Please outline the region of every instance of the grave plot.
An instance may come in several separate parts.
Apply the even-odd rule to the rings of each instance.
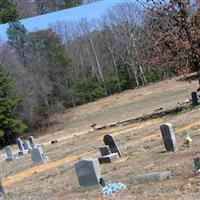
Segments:
[[[120,151],[114,139],[111,134],[106,134],[103,138],[103,140],[105,144],[105,146],[102,146],[99,148],[101,155],[98,159],[100,163],[100,164],[111,163],[112,161],[117,159],[117,158],[122,156]]]

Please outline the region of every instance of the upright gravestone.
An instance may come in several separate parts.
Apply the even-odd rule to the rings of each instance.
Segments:
[[[111,153],[118,153],[119,157],[121,157],[121,152],[120,152],[118,147],[113,137],[109,134],[108,134],[104,136],[103,140],[106,146],[107,145],[108,145],[111,151]]]
[[[75,164],[75,168],[78,179],[80,186],[93,186],[98,185],[101,177],[101,171],[99,162],[97,158],[92,159],[92,158],[90,159],[85,159],[81,160],[77,163]]]
[[[8,161],[12,161],[16,159],[15,158],[12,151],[11,146],[7,146],[6,145],[5,150],[7,156],[6,160]]]
[[[4,160],[3,156],[1,154],[0,156],[0,162],[3,162]]]
[[[192,106],[197,106],[198,105],[198,101],[197,92],[193,92],[191,93],[192,101]]]
[[[0,182],[0,198],[1,196],[0,200],[1,198],[4,199],[5,197],[5,192],[1,179]]]
[[[44,152],[42,147],[39,147],[35,148],[31,150],[31,157],[34,164],[37,165],[43,164],[49,161],[48,157],[44,155]]]
[[[32,149],[37,148],[37,145],[33,136],[30,136],[28,139],[30,143],[30,145]]]
[[[167,151],[176,151],[177,149],[176,140],[175,135],[173,130],[172,125],[171,123],[166,123],[162,125],[161,124],[160,128],[164,144],[165,147]]]
[[[23,155],[28,154],[28,150],[27,150],[24,148],[22,140],[19,138],[17,138],[17,143],[19,150],[18,154],[21,155]]]
[[[32,149],[32,148],[29,141],[28,140],[24,140],[23,143],[24,148],[26,151],[27,149],[29,153]]]

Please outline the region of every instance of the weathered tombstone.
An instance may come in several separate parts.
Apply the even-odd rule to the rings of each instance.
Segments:
[[[4,199],[5,197],[5,192],[1,179],[0,181],[0,197]]]
[[[34,164],[38,165],[43,164],[49,161],[48,157],[44,155],[44,152],[42,147],[38,147],[31,150],[31,157]]]
[[[30,143],[31,148],[34,149],[32,148],[37,148],[37,145],[33,136],[30,136],[28,139]]]
[[[104,146],[103,146],[99,148],[101,155],[104,156],[111,154],[110,149],[108,145]]]
[[[191,93],[192,101],[192,106],[197,106],[198,105],[198,101],[197,92],[193,92]]]
[[[28,150],[24,150],[26,149],[24,148],[22,140],[19,138],[17,138],[17,143],[19,150],[18,154],[21,155],[23,155],[28,154]]]
[[[103,140],[106,146],[107,145],[108,145],[111,151],[111,153],[118,153],[119,157],[121,157],[121,152],[120,152],[118,147],[113,137],[109,134],[108,134],[104,136]]]
[[[164,144],[165,147],[167,151],[176,151],[177,149],[176,140],[175,135],[173,130],[172,125],[171,123],[166,123],[162,125],[161,124],[160,128]]]
[[[101,171],[99,162],[97,158],[92,159],[92,158],[90,159],[85,159],[81,160],[77,163],[75,164],[75,168],[78,179],[80,186],[93,186],[98,185],[101,177]]]
[[[3,156],[1,154],[0,156],[0,162],[3,162],[4,160]]]
[[[11,146],[7,146],[6,145],[5,150],[7,156],[6,160],[8,161],[12,161],[16,159],[15,158],[12,151]]]
[[[32,149],[32,148],[29,141],[28,140],[24,140],[23,143],[24,148],[26,151],[27,149],[29,153]]]
[[[117,159],[118,155],[118,153],[111,153],[111,154],[99,157],[98,159],[100,164],[102,164],[111,163],[113,160]]]
[[[164,171],[162,172],[156,172],[144,174],[135,176],[133,178],[134,183],[148,182],[151,181],[161,181],[169,178],[170,176],[171,178],[171,171]]]

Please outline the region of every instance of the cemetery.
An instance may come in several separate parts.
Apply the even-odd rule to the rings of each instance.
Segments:
[[[158,85],[153,85],[139,89],[133,94],[129,91],[130,100],[124,100],[128,94],[119,94],[117,99],[116,96],[106,98],[96,102],[79,107],[77,116],[72,120],[52,128],[48,133],[40,137],[30,136],[17,139],[15,145],[5,147],[1,152],[2,186],[1,193],[6,195],[6,199],[13,200],[25,200],[29,199],[38,200],[44,199],[53,200],[68,200],[117,199],[115,200],[154,199],[164,200],[171,199],[199,199],[200,191],[199,183],[200,179],[200,153],[199,155],[200,135],[199,133],[200,127],[198,99],[193,102],[194,94],[191,94],[196,86],[195,83],[188,85],[184,82],[178,82],[175,88],[170,87],[174,80],[157,83],[166,88],[164,94]],[[177,106],[177,102],[184,102],[187,98],[191,99],[190,103],[184,104],[187,109],[174,113],[161,116],[154,116],[147,119],[144,117],[153,112],[160,106],[170,109]],[[91,122],[99,124],[116,124],[99,130],[94,130],[90,128]],[[108,101],[116,101],[100,111],[97,104],[108,105]],[[93,111],[89,110],[90,115],[84,114],[85,110],[93,106],[99,110]],[[136,103],[139,107],[143,105],[143,109],[134,107]],[[139,119],[142,115],[143,119],[134,121],[133,119]],[[125,101],[119,102],[120,98]],[[81,126],[82,122],[86,125]]]

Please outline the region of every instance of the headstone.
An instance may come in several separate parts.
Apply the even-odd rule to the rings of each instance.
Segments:
[[[197,92],[193,92],[191,93],[192,101],[192,106],[197,106],[198,105],[198,101]]]
[[[101,171],[99,162],[97,158],[92,159],[92,158],[90,159],[85,159],[81,160],[77,163],[75,164],[75,168],[78,179],[80,186],[93,186],[98,185],[101,177]]]
[[[0,156],[0,162],[3,162],[4,160],[3,156],[1,154]]]
[[[120,152],[118,147],[113,137],[109,134],[108,134],[104,136],[103,140],[106,146],[107,145],[108,145],[111,151],[111,153],[118,153],[119,157],[121,157],[121,152]]]
[[[28,150],[24,150],[26,149],[24,148],[22,140],[19,138],[17,138],[17,143],[19,150],[18,154],[21,155],[23,155],[28,154]]]
[[[5,150],[7,156],[6,160],[8,161],[12,161],[16,159],[15,158],[12,151],[11,146],[7,146],[6,145]]]
[[[102,164],[110,163],[114,160],[117,159],[118,155],[118,153],[113,153],[111,154],[99,157],[98,160],[99,158],[99,163]]]
[[[104,146],[103,146],[99,148],[101,155],[104,156],[111,154],[110,149],[108,145]]]
[[[26,151],[27,149],[29,153],[32,149],[32,148],[29,141],[28,140],[24,140],[23,143],[24,148]]]
[[[31,148],[34,149],[32,148],[37,148],[37,145],[33,136],[30,136],[28,139],[30,143]]]
[[[160,128],[164,144],[165,147],[167,151],[176,151],[177,149],[176,140],[175,135],[173,130],[172,125],[171,123],[166,123],[162,125],[161,124]]]
[[[31,150],[31,157],[34,164],[37,165],[43,164],[49,161],[48,157],[44,155],[44,152],[42,147],[39,147],[35,148]]]
[[[161,181],[167,179],[171,177],[171,171],[165,171],[161,172],[157,172],[144,174],[135,176],[133,178],[134,183],[148,182],[151,181]]]
[[[200,173],[200,156],[199,155],[197,156],[194,158],[193,157],[194,165],[194,169],[195,173]]]
[[[0,197],[4,199],[5,197],[5,192],[1,179],[0,181]]]

